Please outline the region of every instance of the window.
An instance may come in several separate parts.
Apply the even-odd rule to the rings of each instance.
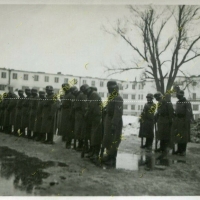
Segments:
[[[0,90],[5,90],[5,85],[0,85]]]
[[[39,76],[38,75],[34,75],[34,81],[39,81]]]
[[[78,82],[78,80],[74,78],[74,84],[75,86]]]
[[[123,105],[123,109],[127,109],[126,110],[128,109],[128,105]]]
[[[35,90],[39,91],[39,87],[34,87],[31,89],[37,89]]]
[[[99,92],[100,97],[104,97],[104,93],[103,92]]]
[[[196,100],[196,93],[194,93],[192,94],[193,100]]]
[[[123,98],[125,99],[128,99],[128,94],[123,94]]]
[[[193,109],[194,111],[198,111],[199,109],[199,105],[193,105]]]
[[[143,99],[143,93],[141,96],[141,99]]]
[[[13,92],[13,87],[9,87],[9,91],[12,92]]]
[[[24,80],[28,80],[28,74],[24,74]]]
[[[103,87],[104,86],[104,82],[102,81],[100,81],[100,87]]]
[[[13,73],[13,79],[17,79],[17,73]]]
[[[94,88],[95,84],[95,81],[92,81],[91,83],[91,87],[92,85]]]
[[[122,84],[118,83],[119,89],[119,90],[123,90],[123,88]]]
[[[132,84],[132,89],[135,89],[135,84]]]
[[[49,82],[49,76],[45,76],[44,79],[45,82]]]
[[[141,111],[143,109],[143,105],[141,105]]]
[[[131,105],[131,110],[135,110],[135,105]]]
[[[139,83],[139,89],[141,89],[141,85]]]
[[[6,78],[6,72],[2,72],[1,74],[1,78]]]
[[[140,105],[138,105],[138,110],[140,110]]]
[[[83,80],[83,84],[87,84],[87,80]]]
[[[64,78],[64,83],[68,83],[68,78]]]
[[[57,77],[54,78],[55,83],[58,83],[59,82],[59,78]]]
[[[140,95],[138,95],[138,99],[140,99]]]
[[[135,95],[132,95],[132,99],[135,99]]]

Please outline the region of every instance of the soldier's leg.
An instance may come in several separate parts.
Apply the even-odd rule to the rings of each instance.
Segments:
[[[53,132],[49,132],[48,134],[47,132],[47,139],[45,143],[48,144],[53,144]]]
[[[32,139],[31,136],[31,131],[28,127],[27,130],[27,137],[28,139]]]

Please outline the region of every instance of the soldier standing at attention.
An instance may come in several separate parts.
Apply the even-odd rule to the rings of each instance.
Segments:
[[[37,107],[39,102],[39,98],[37,92],[37,90],[35,89],[31,89],[31,94],[32,96],[30,102],[30,109],[29,124],[29,130],[32,131],[33,131],[33,137],[28,137],[31,139],[35,139],[37,136],[37,132],[34,131],[35,120],[37,112]]]
[[[41,132],[43,133],[47,133],[47,140],[44,141],[44,143],[49,144],[53,144],[53,139],[54,121],[55,114],[57,107],[57,103],[54,98],[53,87],[51,86],[46,86],[46,94],[47,92],[46,99],[44,101],[42,113],[42,121]]]
[[[190,138],[190,123],[194,121],[193,116],[193,114],[191,104],[184,96],[184,92],[185,91],[181,90],[177,93],[177,96],[178,100],[176,104],[175,115],[175,120],[173,121],[172,130],[172,139],[173,143],[177,143],[178,144],[178,148],[176,152],[173,153],[179,155],[184,156],[186,155],[186,151],[187,143],[189,142]]]
[[[22,106],[24,95],[24,91],[22,90],[18,90],[18,93],[19,97],[16,101],[16,109],[15,120],[14,124],[15,132],[16,135],[19,134],[19,136],[21,131],[22,132],[21,122],[22,114]],[[19,131],[20,129],[20,132]]]
[[[74,107],[75,111],[75,129],[74,127],[75,140],[78,140],[78,147],[77,149],[75,145],[75,147],[77,151],[81,151],[82,150],[83,142],[82,134],[84,119],[84,115],[87,110],[87,101],[86,97],[83,93],[82,91],[78,91],[78,89],[75,85],[72,92],[75,97]]]
[[[152,145],[154,137],[154,116],[156,105],[153,101],[153,94],[149,93],[146,97],[147,98],[147,102],[144,106],[144,108],[141,115],[141,121],[140,126],[141,124],[139,135],[139,137],[144,137],[146,138],[146,142],[144,146],[145,147],[149,150],[151,151],[152,149]]]
[[[99,157],[100,150],[102,141],[102,128],[101,109],[100,104],[101,106],[101,98],[98,93],[91,88],[86,84],[85,83],[83,90],[86,95],[87,95],[88,99],[88,109],[86,113],[85,114],[85,118],[88,120],[86,121],[91,123],[91,148],[93,149],[90,159],[94,161],[94,162],[98,161]]]
[[[25,128],[27,128],[27,134],[29,138],[31,134],[31,132],[28,127],[29,125],[29,113],[30,109],[29,111],[30,106],[31,90],[27,88],[26,87],[25,92],[26,96],[24,100],[23,99],[22,108],[22,115],[21,122],[22,132],[22,136],[25,137]]]
[[[155,122],[157,122],[158,131],[157,139],[160,140],[160,148],[158,151],[158,152],[160,151],[166,154],[168,153],[168,149],[170,144],[171,136],[171,128],[174,115],[174,110],[171,102],[165,100],[161,93],[159,92],[158,92],[154,94],[155,99],[158,101],[158,105],[157,112],[155,115]]]
[[[115,167],[118,148],[121,141],[121,139],[123,123],[122,117],[123,113],[123,100],[121,96],[119,94],[119,88],[116,81],[108,81],[107,86],[109,94],[110,94],[107,106],[106,107],[106,114],[104,128],[104,133],[102,145],[103,148],[106,148],[107,152],[107,156],[103,157],[102,162],[107,165],[114,166]]]
[[[43,105],[45,101],[45,92],[43,91],[39,91],[39,95],[38,104],[36,112],[36,114],[34,126],[34,132],[36,133],[37,137],[36,136],[36,141],[42,141],[44,142],[46,138],[45,137],[45,133],[41,132],[42,121],[42,117]]]
[[[7,108],[9,112],[9,124],[10,134],[12,131],[12,126],[14,126],[15,122],[16,105],[17,101],[17,95],[12,92],[9,92],[10,99],[9,101],[8,108]],[[15,134],[16,129],[14,128],[13,134]]]
[[[62,103],[61,108],[61,117],[60,128],[60,132],[59,132],[62,136],[66,142],[66,148],[69,149],[71,148],[72,137],[73,125],[71,118],[70,119],[72,108],[72,102],[75,98],[73,94],[71,93],[70,89],[70,85],[68,83],[64,83],[63,85],[62,83],[62,89],[63,89],[65,93],[62,99],[61,98]]]

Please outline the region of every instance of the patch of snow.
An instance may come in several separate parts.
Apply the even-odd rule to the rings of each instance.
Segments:
[[[122,132],[123,136],[127,136],[132,135],[137,136],[139,135],[139,131],[140,123],[138,122],[139,118],[140,117],[132,116],[123,116],[123,128]]]

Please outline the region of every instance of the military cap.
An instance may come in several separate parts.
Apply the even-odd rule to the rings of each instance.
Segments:
[[[154,98],[153,95],[154,94],[148,93],[146,97],[147,98],[152,98],[153,99]]]
[[[107,87],[116,87],[117,86],[117,82],[115,81],[108,81],[107,83]]]
[[[80,88],[81,91],[83,92],[87,90],[89,88],[90,88],[88,84],[83,84]]]
[[[79,89],[75,86],[72,86],[70,89],[71,92],[75,92],[73,91],[77,90]]]
[[[53,88],[52,86],[51,86],[46,86],[46,90],[51,90],[52,92]]]
[[[90,87],[93,91],[97,91],[97,87]]]
[[[69,87],[71,86],[67,83],[63,83],[62,86],[62,88],[65,88],[69,86]]]
[[[32,90],[31,88],[31,92],[36,92],[37,94],[37,89],[33,88]]]
[[[162,93],[160,92],[158,92],[154,94],[154,96],[155,98],[160,97],[162,97]]]
[[[22,90],[18,90],[18,93],[24,93],[24,91]]]
[[[184,96],[184,91],[183,90],[179,90],[177,93],[177,95],[181,95]]]
[[[39,91],[39,94],[45,94],[45,92],[43,91]]]

